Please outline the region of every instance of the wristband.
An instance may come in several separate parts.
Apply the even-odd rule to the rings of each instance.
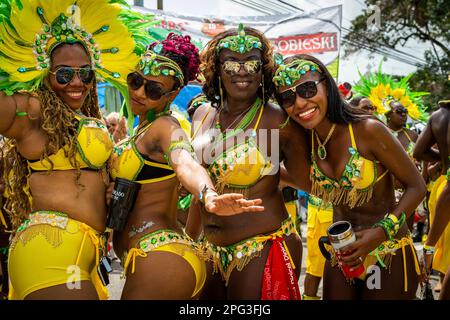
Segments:
[[[402,213],[399,220],[395,215],[391,214],[386,215],[386,217],[375,224],[374,223],[373,228],[377,227],[381,227],[385,231],[386,237],[390,240],[394,240],[396,234],[405,221],[406,217],[404,213],[402,211]]]
[[[207,197],[211,195],[215,195],[216,196],[218,195],[217,192],[207,185],[205,184],[199,194],[199,199],[201,203],[206,204]]]
[[[424,253],[428,255],[429,254],[434,254],[435,252],[435,247],[426,245],[425,243],[423,246],[423,249]]]

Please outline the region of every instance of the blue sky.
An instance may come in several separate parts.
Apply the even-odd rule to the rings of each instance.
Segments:
[[[164,0],[163,2],[165,11],[177,12],[184,15],[207,16],[239,16],[262,15],[262,13],[229,0]],[[359,79],[357,67],[364,73],[368,70],[374,71],[384,57],[379,53],[371,54],[365,50],[346,58],[343,58],[343,50],[341,50],[341,56],[339,76],[339,82],[347,81],[353,83]],[[358,15],[366,8],[363,0],[284,0],[304,10],[309,11],[338,4],[343,4],[343,15],[342,26],[348,29],[351,25],[350,21]],[[405,75],[416,70],[414,66],[389,58],[383,62],[383,72],[401,75]],[[411,54],[417,57],[423,58],[424,45],[411,40],[403,47],[398,49]],[[157,0],[144,0],[145,7],[152,9],[156,9]],[[132,4],[132,0],[127,1]]]

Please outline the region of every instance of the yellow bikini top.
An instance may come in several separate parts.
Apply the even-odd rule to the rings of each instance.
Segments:
[[[260,122],[264,109],[264,105],[259,107],[259,114],[254,127],[251,132],[250,137],[243,143],[236,145],[222,153],[214,159],[208,169],[212,178],[215,183],[215,188],[219,193],[223,192],[224,186],[237,189],[247,189],[254,185],[273,169],[273,165],[263,154],[259,149],[255,139],[256,135],[256,130]],[[193,136],[195,136],[211,109],[210,109],[203,118],[199,127]],[[215,145],[225,142],[223,139],[219,139]],[[233,135],[226,138],[234,137]]]
[[[93,118],[87,118],[76,116],[74,117],[78,120],[77,139],[77,147],[78,151],[76,155],[76,160],[79,165],[80,169],[87,168],[96,170],[103,168],[110,156],[113,150],[113,142],[111,136],[106,127],[99,119]],[[69,159],[66,155],[69,150],[69,146],[65,145],[54,154],[48,157],[53,164],[53,170],[72,170],[76,169],[71,164]],[[34,161],[28,161],[28,165],[32,171],[48,171],[51,167],[51,163],[46,159]]]
[[[413,155],[415,144],[414,142],[409,135],[406,130],[403,129],[403,131],[408,139],[409,141],[409,142],[406,148],[406,151],[408,155],[411,159],[414,159]]]
[[[388,170],[378,177],[377,168],[377,161],[373,161],[366,159],[359,154],[353,132],[352,126],[350,123],[348,126],[351,139],[351,145],[348,149],[350,157],[339,180],[335,180],[325,175],[319,168],[315,159],[314,136],[314,131],[312,135],[312,146],[311,155],[312,163],[310,176],[312,183],[312,189],[311,193],[319,197],[326,203],[331,203],[334,205],[347,205],[351,208],[362,205],[371,199],[374,185],[386,175]]]
[[[140,154],[136,147],[135,140],[142,134],[148,130],[153,122],[152,122],[139,129],[135,135],[127,139],[120,142],[114,147],[114,151],[111,157],[111,175],[115,180],[117,177],[144,184],[148,184],[170,179],[176,176],[176,174],[173,170],[170,165],[154,161]]]

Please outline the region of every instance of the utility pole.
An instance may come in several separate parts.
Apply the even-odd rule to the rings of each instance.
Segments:
[[[157,0],[157,9],[159,10],[163,10],[163,0]]]

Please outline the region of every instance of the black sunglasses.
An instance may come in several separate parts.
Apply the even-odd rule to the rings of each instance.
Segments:
[[[400,115],[407,115],[408,113],[407,109],[402,109],[398,108],[394,110],[394,112]]]
[[[373,111],[376,109],[371,105],[367,105],[360,107],[364,110],[369,111]]]
[[[56,81],[60,84],[64,85],[70,83],[73,79],[76,73],[81,81],[85,84],[91,83],[94,78],[95,74],[91,67],[73,68],[74,67],[61,66],[56,69],[55,72],[49,71],[49,73],[55,75]]]
[[[238,73],[243,65],[245,71],[249,74],[255,74],[259,72],[260,71],[262,62],[259,60],[237,61],[231,61],[230,60],[222,62],[222,65],[224,72],[230,75],[234,75]]]
[[[280,103],[283,108],[287,108],[291,106],[295,103],[296,95],[300,97],[305,99],[309,99],[313,97],[317,94],[317,85],[322,81],[326,79],[321,77],[321,79],[314,81],[313,80],[304,82],[281,93],[277,93],[277,97]]]
[[[152,100],[158,100],[162,97],[178,90],[178,89],[173,90],[166,92],[163,91],[158,82],[146,79],[137,72],[132,72],[127,77],[127,83],[129,87],[133,90],[137,90],[144,85],[146,86],[144,88],[146,97]]]

